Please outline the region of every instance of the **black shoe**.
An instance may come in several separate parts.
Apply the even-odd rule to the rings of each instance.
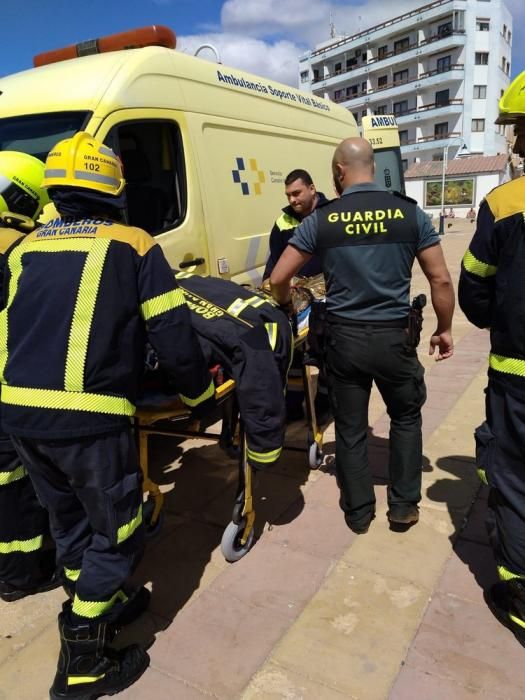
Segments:
[[[398,504],[390,506],[387,512],[387,517],[391,526],[394,526],[394,529],[407,529],[419,521],[419,510],[417,505],[408,504],[406,505]]]
[[[94,700],[104,695],[113,695],[132,685],[144,672],[149,664],[149,657],[146,651],[137,645],[131,645],[121,650],[106,649],[107,623],[93,623],[89,621],[81,624],[71,622],[71,615],[66,611],[59,614],[59,626],[61,646],[56,676],[50,691],[50,700],[59,700],[65,698],[74,698],[78,700]]]
[[[372,521],[375,517],[375,513],[363,520],[356,521],[352,521],[349,516],[346,512],[344,515],[347,526],[356,534],[365,534],[368,532],[370,525]]]
[[[512,579],[511,581],[507,581],[494,584],[490,589],[484,591],[484,599],[490,609],[499,622],[512,631],[518,642],[525,647],[525,621],[516,607],[517,602],[516,597],[513,593],[521,586],[521,593],[525,592],[525,588],[520,579]]]
[[[28,596],[52,590],[61,586],[61,581],[57,572],[54,572],[51,577],[42,580],[29,588],[20,588],[0,581],[0,598],[6,602],[12,602]]]

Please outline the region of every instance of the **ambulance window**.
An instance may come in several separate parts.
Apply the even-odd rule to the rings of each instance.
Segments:
[[[61,140],[71,136],[84,128],[91,114],[84,111],[82,112],[72,112],[37,114],[0,119],[0,150],[10,150],[24,152],[45,161],[51,148]]]
[[[180,131],[176,123],[170,121],[154,120],[124,122],[113,128],[106,137],[105,142],[118,153],[122,161],[126,186],[128,218],[129,224],[142,228],[154,235],[180,225],[185,216],[187,195],[183,152]]]

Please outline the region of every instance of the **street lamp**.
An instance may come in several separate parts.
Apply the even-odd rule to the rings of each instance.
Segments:
[[[439,227],[439,234],[444,235],[444,221],[445,215],[444,211],[445,193],[445,186],[446,172],[448,164],[448,153],[449,149],[452,144],[448,142],[443,149],[441,195],[441,209]],[[462,145],[455,157],[462,157],[469,156],[470,153],[462,137],[450,137],[449,141],[458,139]]]

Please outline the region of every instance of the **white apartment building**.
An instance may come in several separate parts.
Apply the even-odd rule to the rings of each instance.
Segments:
[[[359,124],[363,115],[380,114],[395,114],[399,125],[402,156],[405,168],[420,160],[443,160],[445,147],[450,147],[449,158],[453,158],[459,149],[466,147],[471,154],[495,155],[508,152],[504,128],[495,125],[498,100],[510,81],[510,68],[512,37],[512,17],[502,0],[436,0],[417,9],[364,30],[352,36],[334,38],[319,45],[300,59],[300,88],[340,103],[351,111]]]

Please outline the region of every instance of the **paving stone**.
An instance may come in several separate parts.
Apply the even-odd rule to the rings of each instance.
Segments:
[[[153,665],[162,672],[171,675],[192,686],[224,700],[233,700],[246,685],[290,624],[289,618],[269,614],[269,610],[256,608],[228,594],[218,594],[209,590],[203,592],[189,607],[183,611],[165,632],[159,633],[156,644],[149,650]]]
[[[151,698],[155,700],[198,700],[210,700],[216,696],[201,692],[197,689],[161,672],[153,667],[150,666],[144,675],[132,686],[119,694],[119,698],[126,698],[126,700],[145,700],[145,698]]]
[[[415,669],[406,664],[401,671],[389,695],[387,700],[470,700],[475,699],[488,700],[496,697],[493,695],[487,695],[474,688],[468,688],[438,676]]]
[[[406,659],[408,665],[422,672],[428,672],[459,684],[496,697],[501,694],[509,700],[522,700],[525,683],[525,668],[523,662],[523,647],[514,639],[513,635],[496,620],[488,608],[450,595],[437,594],[429,607]]]
[[[320,557],[295,549],[272,537],[273,531],[269,536],[240,561],[228,568],[213,586],[214,591],[221,594],[226,598],[232,596],[246,603],[253,608],[267,610],[269,615],[282,615],[292,620],[296,618],[314,593],[318,590],[326,575],[329,565],[329,556]]]
[[[308,675],[316,682],[333,688],[346,696],[367,699],[386,697],[399,668],[400,663],[427,604],[427,593],[410,581],[379,575],[364,568],[339,562],[324,585],[306,608],[298,620],[275,649],[272,660],[280,665]]]
[[[253,678],[249,685],[240,696],[241,700],[355,700],[348,695],[341,693],[325,685],[321,685],[304,675],[270,662]]]
[[[489,546],[460,539],[456,544],[454,553],[447,562],[442,576],[435,591],[445,594],[453,595],[459,598],[485,606],[483,598],[483,591],[498,580],[495,562],[493,556],[492,551]]]

